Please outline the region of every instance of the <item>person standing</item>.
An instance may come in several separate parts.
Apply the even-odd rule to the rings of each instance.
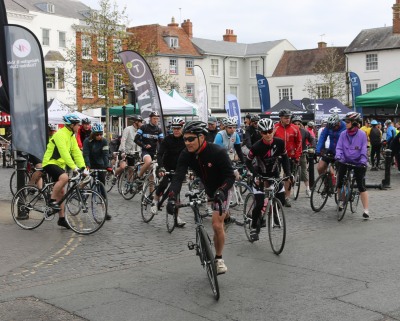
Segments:
[[[208,119],[208,132],[206,138],[207,141],[210,142],[214,142],[215,136],[217,135],[218,131],[217,125],[217,121],[216,117],[212,116],[211,115]]]
[[[380,162],[380,156],[382,144],[382,133],[380,129],[378,127],[378,123],[376,120],[372,120],[371,123],[372,127],[369,134],[369,140],[371,147],[371,151],[370,155],[371,159],[371,171],[377,171],[378,169],[378,165]]]

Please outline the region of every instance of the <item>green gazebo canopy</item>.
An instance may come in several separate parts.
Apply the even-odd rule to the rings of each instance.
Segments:
[[[356,106],[369,107],[396,107],[400,102],[400,78],[376,89],[370,92],[359,96],[355,98]]]

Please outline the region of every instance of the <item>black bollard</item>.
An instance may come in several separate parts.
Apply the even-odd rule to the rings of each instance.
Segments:
[[[27,162],[25,158],[19,157],[16,159],[17,173],[17,191],[23,187],[24,187],[26,182],[25,181],[26,162]],[[21,208],[23,206],[18,206],[18,219],[28,219],[28,214],[22,211]]]
[[[310,188],[314,185],[315,179],[314,171],[315,157],[315,151],[313,148],[309,148],[307,154],[307,158],[309,166],[308,168],[309,172],[309,184]]]
[[[389,188],[390,186],[390,173],[392,161],[392,155],[391,157],[392,152],[390,149],[386,149],[385,152],[385,176],[383,180],[382,179],[382,184],[384,188]]]

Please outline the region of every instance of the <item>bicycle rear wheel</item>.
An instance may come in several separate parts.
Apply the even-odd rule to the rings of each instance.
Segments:
[[[252,212],[255,206],[255,197],[253,193],[249,193],[246,197],[245,199],[243,211],[243,224],[246,236],[249,242],[253,243],[253,241],[250,236],[250,232],[252,223]]]
[[[18,189],[17,186],[17,170],[15,170],[12,174],[10,178],[10,190],[13,196],[14,196]],[[27,185],[30,179],[29,173],[26,171],[23,172],[25,185]]]
[[[47,202],[45,197],[43,193],[35,186],[25,186],[16,192],[11,204],[11,210],[12,216],[17,225],[24,229],[31,230],[36,228],[42,224],[45,219],[45,215],[47,208]]]
[[[322,210],[326,203],[329,195],[329,175],[330,174],[327,173],[320,175],[315,182],[313,186],[311,191],[310,204],[313,211],[318,212]]]
[[[154,200],[154,196],[156,188],[154,181],[147,181],[144,186],[143,189],[141,200],[141,214],[143,221],[147,223],[151,221],[153,218],[155,214],[156,213],[152,212],[152,207],[156,205],[156,203]]]
[[[200,254],[202,258],[202,262],[203,266],[206,270],[207,274],[213,294],[215,299],[218,300],[220,296],[218,281],[217,274],[215,259],[213,252],[211,248],[211,243],[208,235],[203,226],[198,226],[200,242],[201,249]]]
[[[269,202],[267,210],[268,216],[268,226],[269,238],[272,250],[275,254],[279,255],[283,250],[285,245],[286,235],[286,227],[284,214],[283,207],[281,203],[278,198],[274,198]]]
[[[299,195],[300,187],[300,180],[301,170],[300,166],[297,166],[297,167],[293,175],[294,175],[294,182],[292,186],[292,196],[294,200],[298,200],[297,199]]]
[[[134,188],[133,183],[135,181],[136,177],[137,176],[135,172],[131,167],[127,166],[121,174],[118,183],[118,190],[124,199],[129,200],[133,198],[136,194],[138,190]]]
[[[104,224],[106,218],[107,210],[106,200],[96,191],[85,189],[80,190],[76,190],[67,198],[65,206],[65,219],[73,231],[79,234],[91,234],[99,230]]]
[[[342,187],[341,188],[339,196],[338,194],[337,213],[337,220],[340,221],[344,218],[347,208],[350,198],[350,183],[348,180],[344,182]]]

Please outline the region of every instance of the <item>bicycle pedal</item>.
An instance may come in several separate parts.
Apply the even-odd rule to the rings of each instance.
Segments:
[[[195,246],[195,244],[191,241],[189,241],[187,245],[189,250],[194,250]]]

